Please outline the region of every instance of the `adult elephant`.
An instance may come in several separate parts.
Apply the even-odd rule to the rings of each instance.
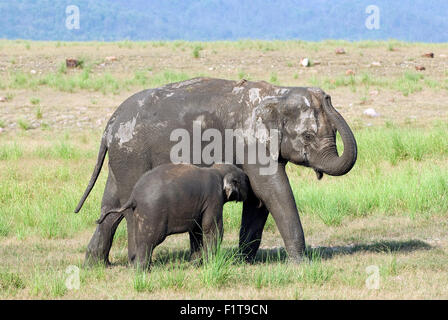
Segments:
[[[249,141],[267,140],[278,153],[271,155],[277,167],[273,174],[261,174],[262,163],[232,158],[233,162],[238,164],[248,175],[254,195],[244,202],[240,235],[240,248],[249,261],[253,259],[259,247],[264,226],[269,212],[273,217],[284,242],[287,253],[292,260],[301,261],[305,248],[305,239],[293,194],[285,170],[287,162],[313,168],[319,180],[324,173],[335,176],[343,175],[350,171],[357,159],[357,148],[355,139],[348,125],[332,105],[330,96],[317,88],[295,87],[278,87],[265,82],[254,82],[243,80],[239,82],[209,78],[196,78],[167,85],[160,88],[145,90],[135,94],[122,103],[109,120],[102,137],[97,163],[88,186],[75,211],[79,211],[96,181],[107,153],[109,153],[109,172],[101,206],[101,213],[122,206],[129,197],[134,185],[143,173],[159,165],[171,162],[170,156],[172,149],[178,142],[170,138],[173,131],[180,128],[193,133],[195,123],[199,122],[202,130],[213,129],[224,136],[227,129],[239,130],[243,137],[245,151],[249,149]],[[124,214],[109,214],[102,224],[98,225],[87,249],[86,260],[109,262],[108,257],[115,231]],[[128,254],[131,261],[135,258],[135,245],[133,237],[133,223],[131,214],[125,214],[128,228]],[[266,129],[275,129],[279,139],[269,141],[265,136],[255,133],[253,129],[260,126]],[[345,151],[339,157],[336,145],[336,130],[340,133]],[[194,151],[190,156],[193,161]]]

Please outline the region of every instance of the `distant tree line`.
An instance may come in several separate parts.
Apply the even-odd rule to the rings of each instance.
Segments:
[[[38,0],[0,0],[0,38],[17,39],[82,41],[87,40],[173,40],[177,39],[194,40],[278,39],[295,39],[308,40],[341,39],[353,40],[370,39],[396,39],[410,41],[435,42],[448,42],[448,0],[408,0],[398,1],[376,0],[375,4],[380,10],[380,28],[373,30],[366,28],[365,21],[368,16],[365,9],[373,1],[333,0],[158,0]],[[79,8],[80,29],[67,29],[66,24],[67,15],[66,7],[73,4]]]

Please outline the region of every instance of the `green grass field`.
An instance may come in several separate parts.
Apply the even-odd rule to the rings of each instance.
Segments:
[[[331,41],[316,43],[293,41],[249,41],[209,43],[167,42],[74,43],[2,41],[0,62],[6,67],[0,71],[0,95],[7,98],[0,105],[0,200],[0,299],[118,299],[122,298],[187,299],[303,299],[448,298],[448,219],[448,104],[447,59],[439,56],[430,61],[422,59],[420,54],[431,50],[448,55],[448,44],[413,44],[398,42],[355,42]],[[197,75],[265,80],[282,85],[313,85],[323,87],[353,129],[359,148],[358,161],[350,173],[341,177],[325,177],[318,182],[312,170],[288,164],[287,171],[304,227],[309,261],[299,265],[289,264],[274,221],[269,217],[256,263],[244,264],[236,253],[242,204],[228,203],[224,215],[224,240],[215,256],[206,263],[197,265],[188,261],[188,235],[171,236],[155,251],[151,273],[143,273],[127,266],[127,236],[124,222],[117,230],[111,254],[112,267],[83,268],[84,253],[98,217],[102,193],[107,175],[105,165],[96,185],[80,213],[72,213],[92,174],[103,127],[110,114],[126,97],[140,89],[186,79]],[[378,266],[380,283],[379,289],[370,289],[365,285],[370,275],[366,267]],[[67,287],[71,265],[79,268],[80,287],[77,291]],[[62,59],[70,54],[83,60],[83,69],[67,70]],[[428,65],[426,74],[399,65],[402,61]],[[309,68],[299,67],[298,58],[308,56],[321,63]],[[361,113],[367,107],[374,107],[382,116],[370,119]],[[117,62],[101,66],[105,56],[117,55]],[[347,52],[346,56],[335,56],[334,49],[343,46]],[[382,67],[371,68],[366,65],[374,59],[381,61]],[[344,71],[350,67],[357,72],[347,77]]]
[[[340,225],[345,218],[367,217],[373,215],[403,215],[411,217],[444,214],[448,211],[448,173],[446,160],[448,156],[448,124],[439,122],[430,130],[410,128],[368,128],[357,131],[355,135],[359,146],[359,159],[351,174],[337,178],[326,176],[323,181],[317,181],[312,170],[289,165],[288,172],[298,207],[303,215],[315,216],[327,225]],[[86,136],[61,135],[57,137],[52,133],[48,133],[39,144],[33,145],[31,134],[26,133],[0,145],[1,175],[0,190],[0,235],[5,236],[12,235],[22,239],[36,235],[45,238],[69,238],[90,227],[96,219],[107,172],[106,165],[97,186],[80,214],[71,214],[86,186],[96,159],[98,143],[86,143]],[[237,232],[239,228],[241,203],[231,203],[226,206],[225,231]],[[90,141],[99,141],[101,132],[91,133]],[[276,228],[272,220],[268,222],[268,230]]]

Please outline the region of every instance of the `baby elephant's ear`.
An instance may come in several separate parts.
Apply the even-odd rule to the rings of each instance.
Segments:
[[[223,183],[223,189],[226,195],[227,201],[233,201],[238,199],[239,197],[239,191],[236,185],[235,186],[234,178],[231,174],[227,174],[224,176]]]
[[[230,200],[233,193],[234,193],[234,189],[230,181],[230,177],[229,175],[225,175],[223,181],[223,189],[226,195],[227,200]]]

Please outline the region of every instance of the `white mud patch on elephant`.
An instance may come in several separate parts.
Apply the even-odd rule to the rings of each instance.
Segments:
[[[123,144],[129,141],[133,138],[134,130],[136,123],[136,118],[134,117],[133,119],[127,122],[123,123],[121,123],[115,136],[118,140],[119,139],[118,143],[120,147],[123,147]]]

